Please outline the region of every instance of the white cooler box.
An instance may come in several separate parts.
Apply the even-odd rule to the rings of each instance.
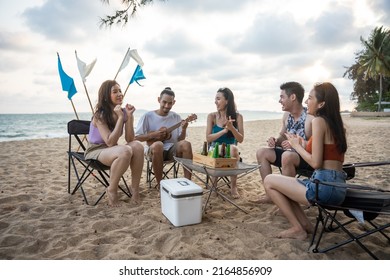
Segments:
[[[162,180],[160,183],[161,204],[162,212],[174,226],[182,226],[200,223],[202,218],[202,198],[203,190],[200,186],[185,178],[177,178],[171,179]]]

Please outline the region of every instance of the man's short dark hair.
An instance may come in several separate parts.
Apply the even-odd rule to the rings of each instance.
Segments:
[[[285,82],[287,83],[283,83],[280,87],[280,89],[285,91],[287,95],[287,96],[291,96],[291,94],[295,94],[299,103],[302,103],[304,95],[304,91],[305,92],[303,87],[300,83],[296,82]]]
[[[161,98],[163,94],[165,94],[175,97],[175,93],[174,92],[170,87],[166,87],[161,93],[160,96]]]

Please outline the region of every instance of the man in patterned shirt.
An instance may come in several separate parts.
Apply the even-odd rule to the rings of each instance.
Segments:
[[[281,168],[283,175],[295,177],[297,168],[302,169],[311,168],[291,147],[285,137],[285,133],[297,134],[306,141],[309,139],[312,133],[311,124],[313,116],[307,114],[307,108],[303,107],[302,103],[304,95],[304,88],[299,82],[288,82],[281,85],[280,88],[281,89],[279,102],[282,106],[282,110],[285,112],[282,119],[282,126],[278,138],[270,137],[267,142],[268,145],[257,150],[256,155],[258,163],[261,164],[260,173],[263,183],[266,176],[272,173],[271,165]],[[259,203],[271,203],[270,199],[266,194],[251,202]]]

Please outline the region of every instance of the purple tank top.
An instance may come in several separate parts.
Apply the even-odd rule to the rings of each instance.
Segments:
[[[92,120],[90,124],[89,134],[88,139],[89,137],[89,142],[92,144],[103,144],[105,143],[101,136],[101,135],[97,127],[93,125],[93,124]],[[124,118],[124,122],[128,121],[127,120],[127,115],[125,109],[126,108],[123,108]]]

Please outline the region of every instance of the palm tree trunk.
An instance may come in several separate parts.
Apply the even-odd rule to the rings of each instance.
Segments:
[[[380,82],[379,95],[378,108],[378,112],[382,111],[381,110],[381,106],[382,94],[382,74],[379,74]]]

